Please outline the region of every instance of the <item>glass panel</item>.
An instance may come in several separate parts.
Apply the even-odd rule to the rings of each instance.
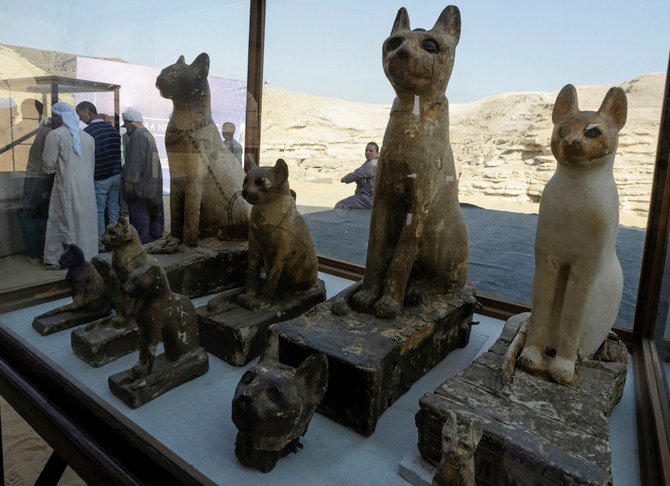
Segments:
[[[156,2],[92,4],[81,0],[67,0],[56,4],[48,2],[3,2],[5,23],[0,51],[0,135],[0,291],[62,279],[66,271],[47,271],[42,261],[44,246],[44,225],[48,215],[49,196],[41,172],[28,166],[29,152],[36,138],[35,129],[45,130],[52,117],[51,104],[58,100],[74,106],[84,101],[93,102],[98,114],[109,115],[103,119],[119,128],[119,115],[130,107],[142,113],[144,125],[156,140],[163,172],[163,193],[166,199],[169,192],[169,175],[164,141],[165,131],[172,109],[172,102],[162,97],[156,87],[156,78],[160,71],[183,55],[186,63],[192,63],[202,51],[209,55],[209,79],[213,120],[220,130],[224,122],[232,122],[237,126],[233,138],[244,143],[247,94],[246,85],[249,13],[249,1],[207,1],[190,4],[174,1]],[[79,220],[93,212],[93,222],[97,221],[97,208],[80,202],[73,219]],[[42,149],[35,149],[34,166],[40,169]],[[95,223],[86,227],[97,241],[98,228]],[[79,200],[84,197],[75,192],[72,199]]]
[[[618,252],[625,276],[624,297],[617,323],[632,328],[662,98],[666,53],[663,3],[657,1],[636,10],[623,3],[598,2],[553,4],[479,2],[459,4],[462,26],[452,74],[446,93],[450,102],[450,138],[459,178],[459,197],[470,231],[470,278],[479,292],[503,299],[529,304],[534,268],[534,239],[538,208],[544,186],[557,167],[551,151],[552,109],[558,92],[566,83],[576,84],[581,110],[597,110],[609,88],[618,84],[626,90],[629,105],[628,120],[622,131],[614,169],[620,197],[620,227]],[[382,142],[394,94],[381,66],[382,43],[389,34],[398,10],[385,2],[361,2],[345,5],[283,0],[268,3],[261,163],[271,164],[280,157],[287,161],[299,205],[305,211],[320,254],[364,265],[370,210],[332,210],[338,201],[354,194],[355,185],[339,181],[362,165],[367,141]],[[431,29],[444,6],[419,1],[405,1],[412,27]]]

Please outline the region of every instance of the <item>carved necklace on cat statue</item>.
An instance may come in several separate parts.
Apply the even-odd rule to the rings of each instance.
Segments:
[[[162,97],[172,99],[174,109],[167,127],[165,139],[170,173],[170,235],[150,247],[150,253],[174,253],[182,242],[190,246],[197,246],[199,239],[215,236],[221,240],[242,240],[247,239],[250,207],[241,196],[241,189],[245,173],[238,160],[224,144],[219,131],[212,118],[210,92],[207,76],[209,69],[209,56],[203,52],[190,65],[185,63],[184,56],[180,56],[176,63],[163,69],[155,83]]]
[[[524,348],[518,360],[520,366],[532,372],[547,372],[557,383],[570,384],[575,380],[575,365],[579,357],[591,357],[605,340],[616,319],[623,290],[622,270],[616,254],[619,202],[613,167],[619,132],[625,124],[627,116],[627,99],[624,91],[617,87],[609,90],[597,112],[579,110],[575,86],[567,85],[559,92],[552,115],[554,126],[551,142],[552,151],[558,162],[556,172],[543,190],[539,212],[535,245],[535,269],[531,311]]]
[[[444,94],[453,68],[455,48],[459,40],[461,24],[459,9],[449,5],[441,14],[431,30],[410,29],[408,13],[403,7],[399,10],[390,35],[384,42],[382,51],[384,71],[396,93],[379,158],[374,193],[365,276],[362,288],[351,299],[350,304],[357,311],[374,313],[378,318],[392,319],[401,312],[403,305],[418,305],[429,295],[461,291],[465,287],[467,275],[468,239],[466,224],[458,202],[458,184],[449,137],[448,101]]]

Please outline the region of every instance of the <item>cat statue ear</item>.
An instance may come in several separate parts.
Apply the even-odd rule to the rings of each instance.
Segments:
[[[207,53],[202,52],[191,64],[191,66],[197,68],[200,74],[206,76],[208,75],[210,64],[210,59]]]
[[[570,115],[576,114],[579,110],[578,106],[577,93],[575,88],[572,84],[568,84],[561,89],[556,100],[552,114],[552,120],[554,124],[558,123],[561,120]]]
[[[276,189],[280,188],[288,179],[288,168],[286,162],[282,159],[278,159],[274,167],[271,171],[272,182],[272,186]]]
[[[392,28],[391,33],[392,34],[396,33],[400,31],[406,31],[411,30],[410,26],[408,13],[405,7],[401,7],[398,12]]]
[[[180,56],[176,62],[176,64],[185,64],[185,60],[184,55],[180,55]]]
[[[328,382],[328,361],[325,353],[317,353],[310,356],[297,367],[295,374],[295,378],[299,384],[298,390],[307,392],[303,397],[308,406],[316,406],[322,400],[327,388]]]
[[[458,8],[452,5],[449,5],[442,11],[432,30],[435,31],[440,31],[446,33],[455,39],[455,43],[458,44],[461,30],[461,21],[460,12]]]
[[[454,437],[457,431],[457,417],[454,411],[448,410],[445,417],[445,422],[442,429],[442,434],[443,440],[448,437]]]
[[[471,419],[466,423],[466,431],[468,435],[471,435],[474,444],[478,443],[482,437],[483,433],[483,427],[481,422],[477,420]]]
[[[619,87],[613,87],[607,93],[598,111],[599,114],[611,120],[619,131],[625,125],[627,117],[627,98],[624,90]]]
[[[272,328],[270,328],[270,334],[267,342],[266,347],[262,355],[259,360],[259,365],[272,365],[279,362],[278,343],[278,336],[276,332],[273,332]]]

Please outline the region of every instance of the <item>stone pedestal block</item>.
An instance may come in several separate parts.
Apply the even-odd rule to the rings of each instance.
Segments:
[[[47,335],[87,323],[106,316],[110,313],[109,307],[96,311],[74,310],[60,312],[50,315],[39,315],[35,317],[32,323],[33,328],[42,335]]]
[[[215,298],[219,301],[213,314],[208,309],[208,305],[197,308],[199,327],[200,345],[212,354],[229,363],[238,366],[243,366],[261,353],[265,347],[268,335],[268,327],[272,324],[296,317],[325,300],[326,292],[324,281],[318,279],[316,285],[309,290],[288,295],[269,307],[257,310],[250,310],[235,304],[235,298],[245,290],[241,288],[228,291]]]
[[[468,343],[475,301],[475,291],[470,286],[456,295],[434,296],[419,306],[405,308],[398,318],[391,320],[381,320],[372,315],[354,312],[345,303],[360,285],[355,284],[328,301],[319,305],[301,317],[277,325],[280,361],[295,367],[313,352],[325,352],[329,361],[329,382],[326,394],[318,409],[321,413],[365,436],[372,435],[381,414],[429,370],[439,362],[452,350]],[[337,310],[337,316],[330,311],[334,304]]]
[[[472,417],[482,422],[484,433],[475,454],[477,485],[537,485],[581,484],[596,485],[610,485],[611,480],[608,419],[611,411],[622,395],[627,371],[627,350],[621,341],[612,333],[608,339],[609,356],[615,361],[584,360],[577,367],[578,381],[574,387],[564,386],[540,377],[533,376],[517,368],[508,384],[501,388],[499,378],[499,365],[522,320],[512,318],[506,325],[499,339],[489,351],[478,358],[463,372],[447,380],[433,392],[422,397],[416,417],[419,438],[418,447],[421,454],[430,464],[437,465],[441,456],[441,432],[447,411],[452,410],[461,418]]]
[[[73,330],[71,336],[71,345],[75,355],[91,366],[97,368],[138,349],[138,332],[134,319],[129,327],[116,328],[111,324],[113,315],[93,322],[87,325]]]
[[[185,354],[175,361],[169,361],[164,354],[156,356],[151,374],[137,379],[129,369],[112,375],[107,379],[111,392],[131,408],[136,408],[152,400],[158,396],[172,389],[185,382],[205,374],[208,370],[208,356],[206,351],[198,347],[195,351]]]
[[[243,285],[247,264],[247,242],[221,241],[215,238],[208,238],[200,241],[197,247],[189,247],[182,245],[179,251],[173,254],[156,254],[152,255],[164,269],[167,275],[172,291],[191,297],[199,296],[218,292],[233,287]],[[91,261],[106,282],[114,281],[111,275],[111,268],[112,253],[96,255]]]

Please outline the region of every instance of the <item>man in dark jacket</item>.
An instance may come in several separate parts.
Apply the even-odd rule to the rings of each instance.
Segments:
[[[143,116],[136,110],[130,109],[122,114],[124,125],[127,131],[124,136],[125,156],[125,164],[123,168],[123,199],[127,203],[130,222],[138,231],[142,244],[161,238],[164,230],[164,220],[162,194],[162,171],[155,140],[153,136],[143,124]]]

